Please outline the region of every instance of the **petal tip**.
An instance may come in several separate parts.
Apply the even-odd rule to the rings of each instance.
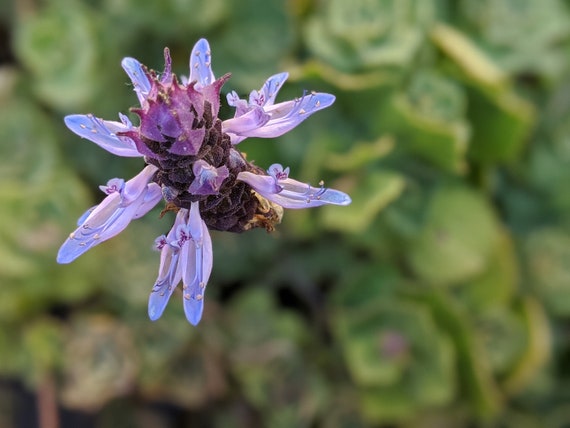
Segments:
[[[184,298],[184,309],[186,317],[189,323],[194,326],[198,325],[202,317],[204,305],[204,301],[203,298],[199,300],[194,298]]]

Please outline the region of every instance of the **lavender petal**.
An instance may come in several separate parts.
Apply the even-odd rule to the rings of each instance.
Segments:
[[[313,187],[308,184],[289,178],[275,181],[274,177],[254,174],[250,172],[240,172],[236,178],[248,184],[263,197],[287,209],[297,209],[313,207],[329,204],[338,205],[347,205],[351,203],[351,199],[346,193],[333,189],[323,187],[317,188]]]
[[[214,82],[215,78],[211,66],[211,52],[209,44],[206,39],[200,39],[194,46],[190,56],[190,71],[189,82],[197,81],[197,88],[206,86]]]
[[[134,142],[129,137],[121,137],[116,134],[119,132],[125,132],[131,130],[128,126],[120,122],[107,121],[97,118],[90,114],[85,115],[69,115],[64,118],[65,123],[68,128],[79,136],[90,140],[109,152],[116,155],[126,157],[140,157],[142,156],[138,151]]]
[[[151,84],[148,78],[145,70],[141,63],[137,60],[133,58],[127,57],[122,60],[121,64],[123,68],[131,80],[138,98],[141,105],[141,107],[149,94],[151,89]]]

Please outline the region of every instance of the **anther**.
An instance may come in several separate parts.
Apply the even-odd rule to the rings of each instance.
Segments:
[[[190,294],[186,293],[184,295],[184,299],[189,300],[190,300],[191,297]]]

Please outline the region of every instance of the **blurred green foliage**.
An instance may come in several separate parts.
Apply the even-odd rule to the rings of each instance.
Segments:
[[[448,427],[563,428],[570,419],[570,192],[570,2],[563,0],[281,0],[173,0],[144,2],[129,0],[27,0],[0,4],[0,375],[41,391],[44,379],[55,379],[59,404],[99,415],[97,427],[195,426],[222,427]],[[199,37],[210,39],[215,74],[233,73],[224,90],[246,94],[276,71],[291,72],[281,100],[312,89],[336,94],[336,104],[276,141],[246,141],[239,147],[262,167],[277,162],[290,166],[296,177],[341,188],[353,197],[353,205],[287,213],[276,233],[213,234],[215,260],[204,317],[197,329],[186,323],[177,294],[161,320],[152,324],[146,317],[147,297],[157,273],[159,258],[150,248],[154,238],[170,229],[171,217],[159,218],[159,209],[131,225],[125,232],[67,266],[55,265],[55,252],[84,210],[101,200],[96,187],[114,176],[129,178],[141,167],[137,159],[117,159],[66,130],[61,120],[65,114],[90,112],[112,120],[137,102],[119,63],[122,56],[132,56],[160,71],[163,46],[170,46],[175,72],[187,74],[188,52]],[[187,412],[176,424],[156,409],[157,402]],[[10,426],[9,410],[2,405],[1,426]]]

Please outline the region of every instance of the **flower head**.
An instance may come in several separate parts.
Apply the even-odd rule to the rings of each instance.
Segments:
[[[189,77],[179,79],[171,71],[171,59],[168,49],[164,50],[165,70],[160,74],[148,69],[133,58],[125,58],[121,64],[132,82],[141,107],[131,109],[141,120],[135,127],[125,115],[119,114],[120,121],[106,121],[89,114],[66,116],[65,123],[72,131],[118,156],[141,157],[146,165],[138,175],[129,181],[115,178],[100,188],[107,196],[99,205],[88,210],[79,220],[78,227],[63,244],[58,255],[58,263],[69,263],[92,247],[118,234],[133,220],[147,213],[162,199],[166,202],[166,211],[176,211],[176,219],[170,232],[157,238],[154,245],[160,253],[159,273],[149,299],[149,316],[153,321],[160,317],[178,284],[182,282],[182,295],[186,317],[194,326],[201,320],[204,302],[204,291],[212,269],[213,254],[209,229],[234,232],[241,232],[257,227],[264,227],[270,232],[282,219],[282,208],[304,208],[326,204],[347,205],[352,201],[345,193],[322,186],[317,188],[289,178],[289,170],[276,163],[265,171],[249,162],[234,146],[248,137],[277,137],[291,130],[313,113],[332,104],[335,96],[323,93],[304,94],[301,98],[275,104],[275,97],[288,75],[283,73],[270,77],[259,91],[252,91],[247,102],[232,91],[227,97],[228,103],[236,109],[234,117],[226,120],[218,118],[221,88],[229,78],[229,73],[217,79],[212,72],[210,47],[206,39],[200,39],[191,52]]]

